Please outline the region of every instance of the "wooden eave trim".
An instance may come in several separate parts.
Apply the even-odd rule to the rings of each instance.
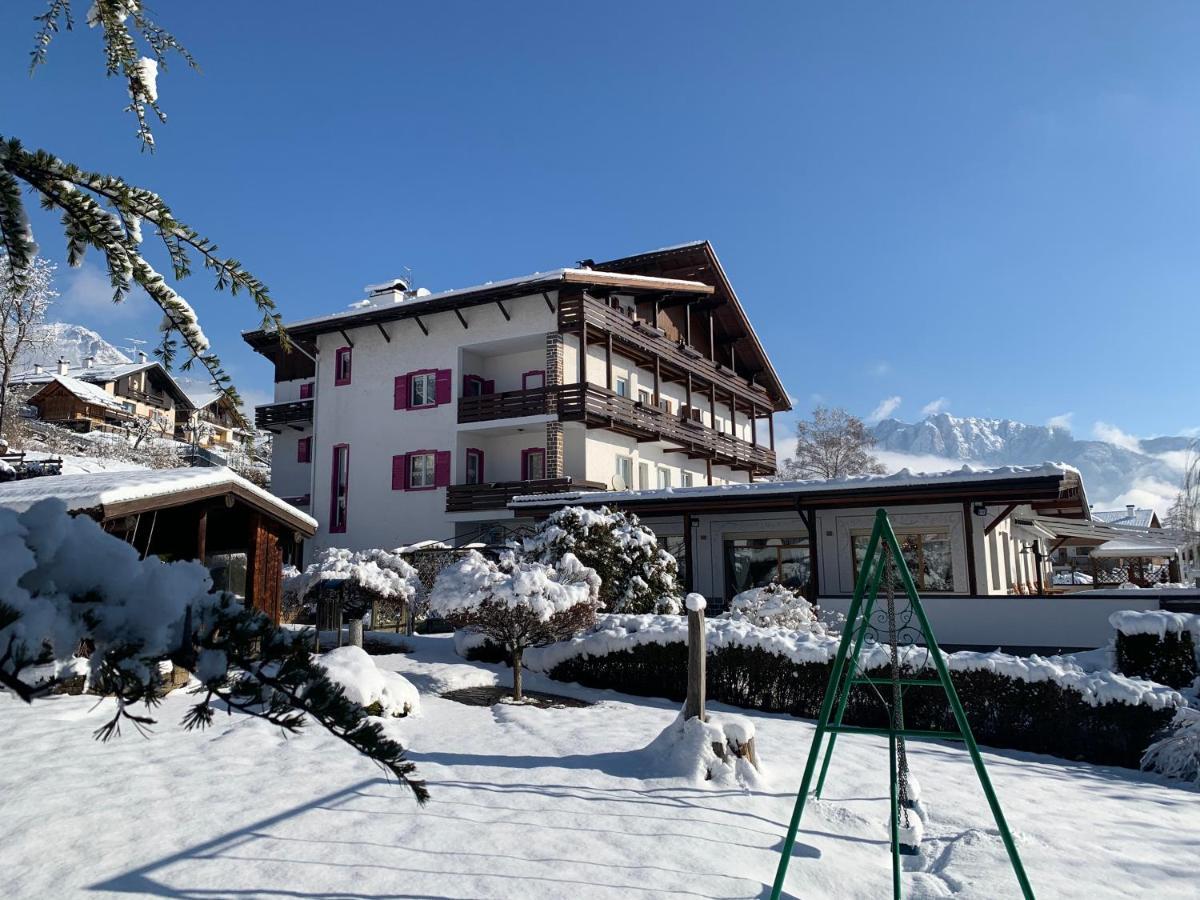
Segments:
[[[649,276],[630,276],[625,273],[613,273],[594,270],[583,272],[569,271],[562,274],[562,281],[573,284],[596,285],[623,287],[642,292],[690,293],[700,295],[711,295],[716,292],[713,286],[699,282],[689,282],[679,279]]]

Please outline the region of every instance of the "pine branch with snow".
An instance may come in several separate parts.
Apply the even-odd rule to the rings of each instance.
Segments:
[[[533,535],[524,540],[522,551],[531,558],[548,565],[556,565],[569,553],[597,573],[601,579],[600,600],[608,610],[620,613],[679,613],[681,591],[676,579],[678,567],[676,560],[659,546],[654,532],[640,523],[636,515],[602,507],[595,510],[578,507],[564,507],[544,520]]]
[[[61,500],[41,501],[22,513],[0,508],[0,686],[32,703],[82,663],[92,692],[115,700],[115,713],[95,733],[107,741],[128,723],[141,731],[154,723],[152,712],[163,692],[161,663],[168,660],[189,670],[200,682],[200,698],[190,709],[183,723],[189,729],[210,725],[219,707],[257,717],[295,733],[310,717],[410,788],[420,803],[428,797],[402,747],[346,695],[310,655],[311,633],[286,631],[230,593],[214,592],[208,570],[194,562],[164,563],[153,555],[143,560],[132,546],[109,534],[90,518],[69,516]],[[77,648],[91,645],[87,661],[75,657]]]
[[[545,645],[568,638],[593,624],[599,607],[600,580],[596,572],[567,552],[555,566],[519,559],[509,552],[498,563],[473,550],[447,567],[439,574],[429,597],[430,612],[445,619],[456,629],[469,629],[482,634],[508,651],[513,670],[513,700],[523,700],[522,678],[523,652],[528,647]]]
[[[1200,710],[1188,707],[1180,707],[1166,733],[1146,749],[1141,761],[1142,768],[1175,778],[1190,782],[1200,787]]]

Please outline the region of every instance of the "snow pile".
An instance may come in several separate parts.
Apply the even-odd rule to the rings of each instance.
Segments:
[[[758,789],[764,786],[764,780],[759,767],[746,756],[738,755],[739,749],[745,747],[754,737],[754,724],[748,718],[710,713],[706,722],[696,717],[685,720],[681,714],[642,751],[647,760],[644,769],[648,777],[681,778],[698,785],[728,788]]]
[[[347,582],[379,599],[407,602],[414,598],[420,586],[418,572],[396,552],[376,549],[355,551],[338,548],[328,548],[299,575],[289,579],[287,586],[302,600],[313,590],[329,581]]]
[[[1073,572],[1056,572],[1053,576],[1053,583],[1056,585],[1080,585],[1093,584],[1093,577],[1083,572],[1075,571]]]
[[[766,586],[754,588],[737,594],[731,601],[729,617],[735,620],[748,622],[761,627],[776,627],[797,630],[807,630],[821,627],[813,606],[800,594],[783,585],[773,583]]]
[[[1170,612],[1162,610],[1146,611],[1122,610],[1110,614],[1109,622],[1116,631],[1126,636],[1146,634],[1156,635],[1161,639],[1165,639],[1168,633],[1190,632],[1195,638],[1200,638],[1200,615],[1195,614]]]
[[[688,593],[685,599],[685,605],[688,610],[694,612],[699,612],[704,610],[707,606],[707,602],[704,596],[698,593]]]
[[[599,588],[599,577],[569,553],[564,556],[557,568],[536,562],[520,561],[511,556],[501,564],[494,563],[473,550],[440,572],[429,596],[430,613],[444,617],[477,611],[485,602],[509,609],[528,608],[539,621],[547,622],[554,616],[578,605],[592,603]]]
[[[1026,683],[1051,682],[1079,694],[1090,706],[1119,703],[1165,709],[1184,705],[1180,692],[1145,679],[1128,677],[1108,670],[1087,670],[1071,656],[1014,656],[997,651],[981,652],[964,651],[945,655],[947,666],[951,672],[987,671]],[[599,657],[649,644],[687,643],[687,621],[676,616],[626,615],[602,615],[591,630],[572,639],[528,651],[524,659],[529,669],[546,673],[568,660],[580,656]],[[716,617],[706,622],[706,646],[710,653],[725,647],[756,648],[799,664],[831,662],[835,656],[840,638],[812,631],[757,627],[748,622]],[[875,643],[863,647],[858,665],[863,670],[885,667],[891,659],[888,646]],[[901,663],[912,670],[933,669],[926,647],[909,644],[901,649]]]
[[[402,717],[420,712],[419,695],[415,687],[401,675],[378,668],[371,656],[362,649],[354,646],[344,646],[330,651],[319,657],[318,662],[325,669],[331,680],[342,686],[347,699],[367,709],[378,703],[384,716]]]

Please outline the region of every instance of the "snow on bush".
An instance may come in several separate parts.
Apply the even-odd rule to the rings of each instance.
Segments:
[[[761,627],[776,627],[794,630],[811,630],[821,628],[816,612],[811,604],[798,592],[778,583],[772,583],[766,586],[754,588],[735,595],[730,604],[729,618],[739,621],[746,621]]]
[[[317,661],[333,681],[342,686],[348,699],[370,712],[377,704],[380,715],[400,717],[419,712],[420,707],[418,691],[410,682],[399,674],[380,669],[369,654],[359,647],[344,646],[325,653]]]
[[[1200,788],[1200,710],[1185,707],[1178,710],[1166,734],[1147,748],[1142,760],[1142,768],[1174,778],[1188,781]]]
[[[286,581],[285,591],[294,592],[298,603],[307,608],[315,603],[315,598],[325,587],[337,585],[342,589],[341,597],[351,618],[365,618],[373,603],[382,606],[381,612],[391,616],[397,615],[406,605],[411,606],[421,586],[417,571],[404,559],[399,550],[372,549],[356,551],[338,548],[328,548],[300,574]]]
[[[185,667],[200,680],[199,699],[188,711],[183,724],[188,728],[210,725],[215,713],[214,701],[295,732],[309,715],[340,739],[385,767],[424,801],[428,794],[398,743],[384,735],[379,724],[370,722],[361,708],[345,698],[310,655],[311,635],[279,628],[266,614],[244,606],[234,594],[214,591],[206,567],[190,561],[167,563],[154,556],[142,559],[136,550],[85,516],[71,517],[61,499],[43,499],[20,513],[0,507],[0,685],[30,703],[54,684],[27,680],[37,664],[54,660],[60,673],[78,666],[74,651],[86,640],[92,648],[87,665],[90,690],[116,700],[115,714],[96,734],[107,739],[126,721],[140,728],[154,722],[148,715],[131,712],[133,704],[146,703],[147,712],[163,692],[162,661]]]
[[[710,713],[706,721],[696,717],[685,720],[681,714],[642,751],[647,758],[642,770],[645,777],[683,778],[702,786],[726,788],[762,788],[764,784],[760,771],[750,759],[737,755],[736,748],[745,746],[754,735],[753,723],[742,717]]]
[[[525,648],[564,639],[593,624],[599,604],[598,596],[600,581],[595,571],[583,565],[570,553],[564,554],[555,566],[523,560],[508,552],[500,561],[493,561],[473,550],[441,571],[429,596],[429,612],[445,619],[456,629],[469,628],[505,648],[510,654],[514,677],[514,700],[522,700],[521,673]]]
[[[600,599],[608,610],[624,613],[679,613],[680,590],[676,581],[677,563],[671,555],[659,548],[654,531],[640,524],[636,515],[600,508],[566,507],[557,511],[542,522],[535,534],[524,540],[523,549],[526,555],[544,564],[555,565],[567,554],[574,555],[585,566],[595,570],[601,580]]]

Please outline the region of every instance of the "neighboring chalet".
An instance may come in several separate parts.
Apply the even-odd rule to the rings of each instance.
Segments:
[[[411,290],[402,280],[371,288],[369,297],[345,312],[289,324],[290,353],[273,332],[246,332],[245,340],[275,365],[275,402],[256,408],[256,426],[274,432],[272,490],[290,502],[308,508],[321,523],[315,546],[390,547],[425,539],[496,539],[515,526],[530,524],[507,505],[516,495],[619,488],[662,488],[749,483],[777,472],[772,414],[790,409],[788,397],[710,244],[700,242],[600,263],[586,259],[577,266],[436,294]]]
[[[57,498],[65,503],[70,513],[88,515],[101,524],[104,530],[127,541],[144,555],[155,554],[167,560],[199,560],[211,570],[215,585],[239,595],[278,620],[282,593],[282,564],[295,558],[299,544],[316,532],[316,521],[225,468],[178,468],[174,469],[58,475],[0,484],[0,506],[21,511],[46,498]]]
[[[178,441],[225,453],[237,446],[252,440],[252,434],[248,431],[235,406],[226,394],[213,392],[188,392],[190,408],[185,415],[177,414],[175,437]]]
[[[28,385],[27,404],[34,407],[43,421],[79,431],[119,431],[136,419],[150,420],[161,429],[163,436],[170,437],[175,433],[177,421],[185,418],[192,408],[191,401],[161,364],[141,354],[138,362],[102,365],[95,365],[89,357],[82,366],[72,367],[61,359],[52,373],[39,365],[28,371],[16,374],[10,381],[13,386]]]
[[[1120,510],[1103,511],[1091,510],[1091,520],[1117,528],[1139,530],[1152,529],[1161,529],[1161,523],[1155,511],[1147,508],[1139,508],[1131,504]],[[1052,559],[1058,573],[1091,572],[1090,554],[1095,544],[1076,544],[1057,548]]]

